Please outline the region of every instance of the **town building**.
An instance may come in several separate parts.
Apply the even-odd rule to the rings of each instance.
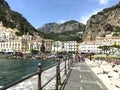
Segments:
[[[63,42],[60,41],[56,41],[52,43],[52,52],[62,52],[63,50]]]
[[[6,41],[0,42],[0,52],[6,52],[4,53],[13,52],[22,52],[22,41],[20,40],[9,40],[11,41]]]
[[[87,52],[96,53],[101,53],[103,51],[97,47],[104,45],[103,44],[95,42],[84,42],[80,44],[80,53],[89,53]]]
[[[67,42],[63,42],[63,45],[64,49],[63,50],[67,52],[78,52],[78,46],[77,41],[65,41]]]
[[[52,46],[53,40],[49,39],[45,39],[44,41],[45,47],[45,51],[50,52],[52,51]]]

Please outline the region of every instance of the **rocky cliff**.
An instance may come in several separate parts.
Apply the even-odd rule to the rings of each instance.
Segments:
[[[92,15],[88,21],[87,22],[84,34],[83,35],[83,40],[86,41],[91,41],[95,40],[97,36],[101,36],[103,37],[107,34],[111,34],[109,33],[113,32],[118,28],[120,28],[120,3],[116,5],[109,8],[103,9],[103,11],[99,12],[95,15]]]

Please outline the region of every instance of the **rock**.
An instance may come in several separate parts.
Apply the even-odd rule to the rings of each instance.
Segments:
[[[116,5],[111,7],[112,8],[107,8],[102,10],[104,11],[99,12],[95,15],[92,15],[88,21],[87,22],[84,34],[83,35],[84,42],[85,41],[91,41],[95,40],[97,36],[103,37],[107,34],[111,34],[110,33],[115,31],[117,28],[120,29],[120,3]]]

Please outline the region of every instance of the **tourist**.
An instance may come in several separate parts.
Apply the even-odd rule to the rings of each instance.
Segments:
[[[72,54],[72,63],[75,62],[75,54]]]
[[[112,64],[112,68],[114,68],[116,64],[115,61],[112,61],[111,64]]]
[[[82,55],[81,56],[81,61],[84,62],[85,61],[84,57],[86,56]]]
[[[81,61],[81,54],[78,54],[78,57],[80,63]]]
[[[92,55],[89,56],[90,62],[92,59]]]

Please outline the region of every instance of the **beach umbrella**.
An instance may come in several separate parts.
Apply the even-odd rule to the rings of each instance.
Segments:
[[[92,56],[95,58],[102,58],[100,57],[105,58],[106,56],[106,54],[97,54]]]
[[[111,54],[106,57],[111,58],[117,58],[119,56],[115,55],[113,55]]]

